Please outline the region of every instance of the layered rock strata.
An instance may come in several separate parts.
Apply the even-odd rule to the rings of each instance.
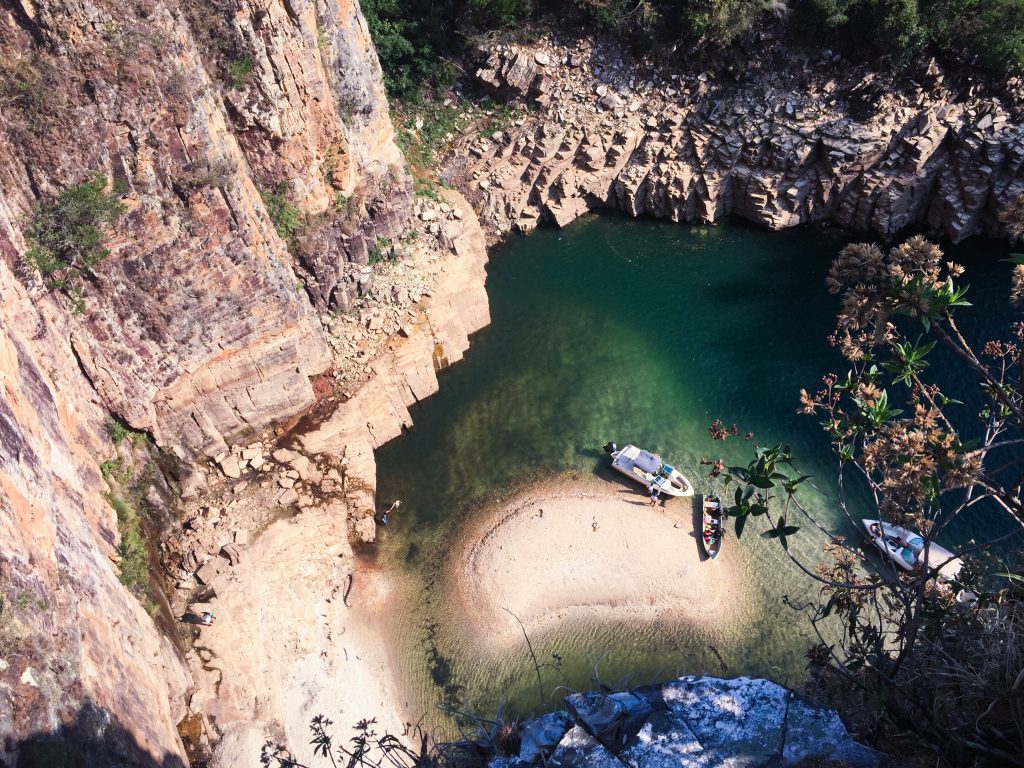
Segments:
[[[687,676],[680,679],[627,692],[572,694],[565,699],[567,710],[547,714],[523,726],[517,754],[491,759],[490,768],[523,768],[536,765],[570,768],[588,766],[667,768],[755,768],[812,764],[875,767],[886,764],[887,757],[852,740],[835,711],[814,705],[772,681],[742,677],[733,679]]]
[[[0,262],[0,612],[0,764],[31,766],[66,764],[62,755],[74,753],[73,763],[88,768],[117,764],[172,767],[185,765],[185,756],[174,725],[185,715],[183,696],[190,678],[168,639],[160,634],[141,604],[117,580],[118,523],[94,458],[112,450],[100,437],[103,412],[91,398],[74,396],[88,391],[59,326],[33,304],[4,262]]]
[[[115,453],[101,426],[111,412],[184,458],[227,455],[234,438],[300,412],[316,399],[310,377],[332,366],[331,347],[316,309],[343,308],[372,281],[364,272],[371,246],[400,232],[408,215],[409,183],[393,138],[376,58],[357,2],[230,0],[215,3],[105,0],[13,2],[0,7],[0,538],[0,762],[49,766],[73,753],[75,765],[183,765],[186,759],[175,726],[184,716],[188,676],[181,661],[134,596],[118,583],[119,525],[98,465]],[[127,210],[102,236],[110,254],[60,292],[29,266],[26,232],[37,205],[96,174],[106,178]]]
[[[5,105],[0,122],[0,225],[7,235],[3,256],[39,300],[69,306],[23,263],[27,245],[20,233],[36,202],[98,171],[126,185],[126,211],[106,240],[112,253],[73,287],[83,295],[82,314],[68,316],[67,329],[75,355],[106,408],[185,456],[223,452],[226,438],[295,413],[314,401],[308,377],[329,367],[331,357],[312,304],[346,307],[358,268],[377,237],[397,234],[406,215],[409,185],[393,137],[377,64],[362,15],[354,2],[238,0],[221,7],[155,2],[137,6],[120,0],[90,0],[72,7],[60,2],[16,3],[1,13],[0,73]],[[295,207],[272,218],[265,200],[271,192]],[[297,234],[282,215],[306,220]]]
[[[351,511],[357,520],[372,517],[375,508],[376,466],[373,451],[412,425],[409,407],[438,391],[437,372],[460,360],[469,346],[469,335],[490,323],[489,308],[485,288],[486,243],[483,231],[467,201],[456,191],[441,189],[447,203],[436,211],[431,207],[420,213],[455,255],[426,267],[437,272],[437,283],[430,296],[423,299],[412,318],[400,330],[398,337],[370,365],[374,379],[337,407],[325,421],[297,439],[305,453],[343,456]],[[373,538],[373,525],[363,525],[359,536],[366,541]]]
[[[827,59],[785,75],[754,72],[743,85],[718,83],[712,73],[677,74],[624,58],[619,51],[583,40],[564,45],[553,42],[496,48],[476,77],[495,94],[530,100],[538,109],[490,136],[468,141],[468,163],[454,162],[449,171],[467,187],[483,218],[497,232],[532,229],[544,220],[563,226],[590,209],[608,208],[675,221],[714,222],[733,214],[774,229],[829,220],[849,229],[891,235],[910,226],[926,227],[955,241],[980,232],[999,232],[999,212],[1024,192],[1024,128],[1013,121],[1004,102],[947,88],[934,62],[906,92],[882,84],[877,76]]]

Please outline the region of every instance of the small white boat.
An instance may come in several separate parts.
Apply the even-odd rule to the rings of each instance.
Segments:
[[[925,540],[920,534],[905,528],[883,521],[864,519],[862,521],[873,544],[904,570],[911,571],[925,565]],[[939,581],[950,581],[956,579],[963,562],[951,552],[933,541],[927,546],[927,564],[931,569],[939,565],[938,575]]]
[[[613,468],[649,488],[656,488],[661,494],[678,497],[692,496],[694,492],[692,484],[676,469],[662,461],[661,457],[630,444],[619,450],[614,442],[604,446],[605,451],[611,455]]]

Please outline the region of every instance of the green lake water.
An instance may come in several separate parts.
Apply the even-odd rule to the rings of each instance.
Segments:
[[[444,697],[463,708],[491,715],[502,697],[519,714],[541,708],[534,669],[526,648],[491,659],[463,638],[439,577],[451,546],[473,513],[537,479],[569,472],[612,478],[600,446],[611,440],[658,450],[703,490],[709,487],[701,456],[746,462],[750,448],[739,439],[713,443],[706,430],[715,417],[753,433],[760,443],[789,442],[802,470],[827,489],[835,473],[828,443],[814,418],[796,414],[799,388],[816,389],[823,373],[843,369],[840,357],[827,343],[838,302],[823,286],[828,266],[844,241],[840,235],[807,229],[775,233],[740,225],[699,228],[610,217],[590,217],[564,230],[543,229],[527,237],[515,237],[492,254],[487,283],[493,324],[475,335],[465,360],[440,374],[440,392],[413,409],[414,429],[378,451],[378,498],[382,506],[399,497],[404,503],[372,554],[380,566],[402,576],[392,624],[396,660],[411,692],[413,709],[430,710]],[[788,561],[776,543],[760,539],[756,520],[740,541],[728,536],[727,547],[742,547],[754,573],[757,600],[740,631],[636,625],[572,625],[533,640],[538,659],[545,663],[542,686],[548,698],[559,685],[582,690],[594,681],[645,683],[686,673],[753,674],[795,684],[804,675],[803,653],[812,641],[810,630],[782,600],[812,596],[817,588]],[[981,328],[1004,326],[1009,314],[1003,244],[977,240],[947,251],[966,265]],[[826,523],[858,537],[826,497],[808,491],[806,503]],[[823,540],[807,526],[794,539],[794,550],[808,562],[817,561]],[[947,533],[952,544],[997,523],[982,511]]]

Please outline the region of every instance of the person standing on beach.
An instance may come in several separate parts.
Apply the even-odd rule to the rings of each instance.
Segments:
[[[381,513],[380,520],[380,524],[385,527],[388,525],[388,518],[389,514],[396,510],[402,504],[401,500],[396,499],[390,507],[386,510]]]
[[[659,497],[660,491],[658,488],[652,485],[649,490],[650,490],[650,506],[654,507],[657,503]]]

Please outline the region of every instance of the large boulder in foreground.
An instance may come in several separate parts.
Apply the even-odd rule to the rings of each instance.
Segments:
[[[607,766],[637,768],[761,768],[799,765],[809,758],[849,768],[880,768],[888,763],[887,756],[853,741],[836,712],[805,700],[792,691],[769,680],[743,677],[731,679],[689,676],[626,693],[577,693],[566,697],[567,712],[550,713],[524,726],[522,748],[518,756],[494,758],[490,768],[506,768],[542,765],[572,768]]]

